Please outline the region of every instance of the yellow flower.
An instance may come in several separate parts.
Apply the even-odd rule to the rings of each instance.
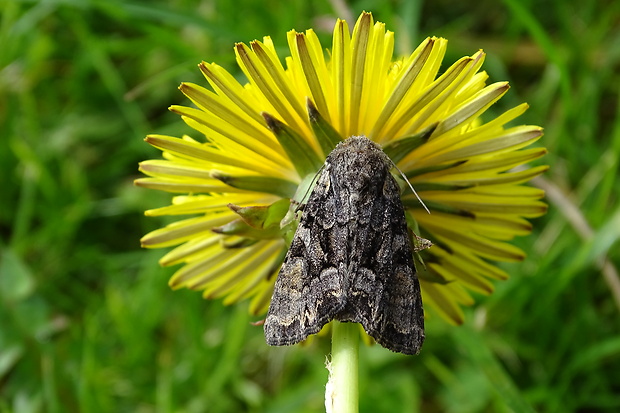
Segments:
[[[513,168],[545,155],[545,148],[522,149],[542,137],[540,126],[504,126],[528,109],[524,103],[485,123],[479,117],[510,89],[506,81],[486,85],[487,74],[480,70],[485,56],[481,51],[463,58],[438,75],[447,44],[444,38],[426,38],[409,57],[393,61],[394,36],[381,22],[374,23],[371,13],[361,14],[350,36],[347,23],[339,19],[334,28],[332,48],[325,53],[314,31],[287,33],[291,56],[282,64],[270,39],[235,45],[237,61],[250,82],[244,86],[219,65],[202,62],[199,67],[213,90],[184,82],[179,88],[197,107],[171,106],[172,111],[179,114],[188,125],[205,136],[201,140],[156,135],[148,136],[146,142],[162,150],[164,159],[142,162],[139,169],[149,177],[136,180],[137,185],[179,194],[169,206],[145,212],[148,216],[173,215],[192,215],[146,235],[141,244],[148,248],[177,246],[160,260],[162,265],[184,264],[169,281],[172,287],[202,290],[205,298],[224,298],[225,305],[250,298],[250,312],[259,315],[267,310],[276,277],[295,226],[288,215],[290,199],[298,201],[307,193],[309,183],[339,140],[363,134],[378,143],[404,173],[431,211],[428,215],[411,192],[401,197],[411,226],[435,246],[421,252],[426,267],[418,265],[424,305],[453,323],[463,322],[461,306],[474,303],[469,291],[491,294],[494,279],[505,279],[509,276],[490,262],[523,260],[524,253],[507,242],[515,236],[530,233],[531,225],[525,220],[546,213],[542,190],[520,185],[548,169],[541,166],[515,172]]]

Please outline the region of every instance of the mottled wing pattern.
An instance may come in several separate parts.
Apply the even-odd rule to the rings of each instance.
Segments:
[[[384,180],[374,187],[370,182],[371,199],[376,200],[360,210],[358,230],[350,235],[350,275],[352,279],[346,309],[350,315],[350,321],[361,323],[367,333],[383,346],[393,351],[409,354],[418,354],[424,339],[424,318],[420,288],[413,261],[412,247],[397,184],[386,166],[379,176]],[[372,181],[379,182],[379,178]]]
[[[347,228],[338,227],[334,228],[335,217],[331,211],[335,208],[333,190],[330,177],[332,166],[327,161],[304,208],[302,217],[276,281],[271,302],[264,326],[266,340],[269,345],[288,345],[297,343],[316,333],[340,311],[345,307],[345,299],[342,278],[342,271],[338,272],[339,264],[345,261],[343,245],[335,245],[338,241],[346,243],[346,234],[337,234]]]
[[[408,354],[418,354],[424,338],[424,322],[419,283],[416,276],[406,222],[398,185],[390,173],[391,162],[378,145],[363,137],[352,137],[339,144],[329,156],[307,204],[290,249],[276,282],[271,304],[265,324],[265,333],[268,345],[294,344],[319,331],[331,319],[361,323],[367,333],[383,346],[391,350]]]

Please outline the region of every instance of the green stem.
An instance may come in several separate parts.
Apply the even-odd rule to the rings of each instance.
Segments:
[[[333,321],[332,326],[332,354],[331,365],[327,366],[330,371],[329,379],[326,389],[326,398],[325,403],[327,413],[358,413],[358,361],[359,327],[356,323],[344,323],[337,321]]]

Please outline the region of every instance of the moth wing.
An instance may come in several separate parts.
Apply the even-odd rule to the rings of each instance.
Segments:
[[[352,282],[348,308],[352,321],[361,323],[367,333],[383,346],[393,351],[408,354],[418,354],[424,340],[424,318],[420,287],[413,260],[412,248],[397,182],[388,174],[385,179],[382,192],[382,199],[374,201],[367,209],[369,213],[367,231],[360,231],[355,241],[356,247],[352,250],[361,252],[354,262],[358,262],[355,276]]]
[[[397,263],[393,268],[389,282],[385,283],[377,313],[367,331],[379,344],[393,351],[408,354],[418,354],[425,338],[424,329],[424,317],[419,283],[413,266]]]
[[[334,225],[333,205],[335,201],[329,175],[329,167],[325,167],[318,179],[315,187],[304,209],[302,217],[276,281],[269,310],[264,325],[265,337],[268,345],[290,345],[302,341],[312,334],[318,333],[344,306],[346,297],[343,296],[343,280],[344,266],[337,262],[342,262],[333,251],[338,250],[338,244],[346,241],[346,234],[338,234],[344,229]],[[333,236],[325,237],[326,231],[330,232]]]

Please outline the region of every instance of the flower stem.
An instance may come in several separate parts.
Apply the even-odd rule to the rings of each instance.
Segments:
[[[327,413],[335,412],[342,413],[358,413],[358,360],[359,328],[356,323],[344,323],[337,321],[333,321],[332,328],[332,354],[331,365],[328,365],[329,375],[329,380],[326,387],[326,396],[325,403]]]

